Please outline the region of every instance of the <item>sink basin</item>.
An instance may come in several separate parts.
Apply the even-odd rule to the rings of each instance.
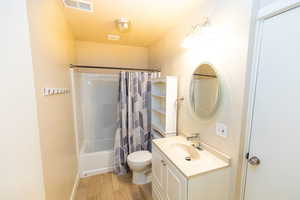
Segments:
[[[198,151],[193,147],[189,145],[180,143],[179,143],[170,144],[170,145],[168,149],[173,155],[181,159],[182,158],[184,160],[191,161],[200,159],[200,155]]]
[[[230,166],[230,158],[226,155],[211,147],[204,143],[201,143],[202,150],[199,150],[194,147],[192,142],[187,141],[186,137],[180,136],[170,136],[172,137],[167,137],[153,140],[153,154],[158,153],[162,153],[163,158],[165,158],[175,165],[183,174],[186,178],[191,178],[195,176],[216,170],[228,167]]]

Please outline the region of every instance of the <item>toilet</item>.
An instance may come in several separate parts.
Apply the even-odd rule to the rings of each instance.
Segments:
[[[145,184],[151,182],[151,179],[146,175],[149,174],[151,172],[151,168],[152,154],[148,151],[137,151],[128,155],[127,160],[128,165],[132,171],[132,176],[133,174],[132,180],[133,184]]]
[[[145,184],[151,182],[151,170],[152,154],[148,151],[137,151],[128,155],[127,159],[127,163],[132,172],[133,178],[132,176],[132,180],[133,184]],[[160,134],[153,130],[152,133],[153,140],[154,139],[162,138],[162,136]]]

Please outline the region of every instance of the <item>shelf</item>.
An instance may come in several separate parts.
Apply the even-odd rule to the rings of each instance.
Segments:
[[[152,108],[152,111],[156,112],[163,115],[166,115],[166,113],[162,110],[156,108]]]
[[[151,114],[152,120],[151,124],[153,129],[163,134],[171,133],[176,132],[176,116],[177,109],[176,111],[177,88],[177,78],[173,76],[169,76],[163,77],[157,79],[153,79],[151,83],[151,107],[152,105]]]
[[[158,125],[152,123],[152,128],[162,134],[166,133],[165,132],[162,126]]]
[[[154,97],[161,98],[166,98],[166,96],[158,95],[154,94],[150,94]]]
[[[156,78],[158,79],[153,79],[152,82],[154,84],[166,84],[166,79],[164,78]]]
[[[166,80],[162,79],[158,79],[153,81],[152,82],[152,90],[151,94],[156,97],[165,98],[166,94],[166,83],[164,81]]]

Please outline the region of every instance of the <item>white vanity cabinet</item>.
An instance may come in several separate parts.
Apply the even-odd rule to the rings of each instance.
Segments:
[[[187,200],[187,180],[173,165],[157,148],[153,147],[152,156],[153,154],[152,161],[152,191],[154,200]]]
[[[153,200],[228,200],[229,188],[229,168],[225,168],[217,170],[210,171],[206,173],[189,177],[185,176],[183,172],[178,169],[172,161],[153,143],[152,150],[152,192]]]

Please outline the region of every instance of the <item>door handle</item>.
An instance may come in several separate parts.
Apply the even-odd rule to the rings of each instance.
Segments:
[[[248,163],[254,166],[256,166],[260,164],[260,159],[258,157],[254,156],[248,159]]]

